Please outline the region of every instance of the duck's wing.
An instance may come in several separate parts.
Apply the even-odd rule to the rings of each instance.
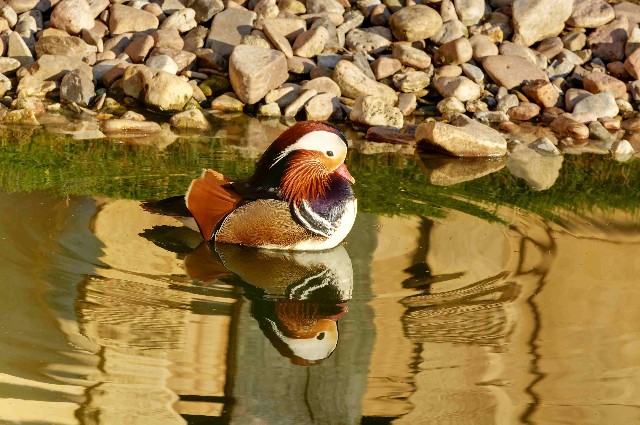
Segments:
[[[242,197],[231,189],[228,185],[229,180],[219,173],[212,170],[204,170],[201,176],[197,179],[193,180],[184,198],[186,202],[186,207],[194,218],[203,237],[207,241],[211,240],[218,223],[232,211],[236,208]]]

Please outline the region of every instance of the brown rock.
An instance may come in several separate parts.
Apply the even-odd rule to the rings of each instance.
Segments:
[[[594,56],[608,62],[624,59],[624,51],[627,38],[627,32],[629,23],[627,18],[623,16],[614,20],[608,24],[595,29],[587,38],[587,43],[592,50]]]
[[[566,113],[560,115],[549,124],[553,130],[564,136],[571,137],[575,139],[589,139],[589,128],[584,124],[575,120],[571,115]]]
[[[129,57],[133,63],[143,63],[154,45],[154,39],[149,35],[143,34],[135,39],[126,47],[124,51]]]
[[[553,85],[549,81],[543,80],[534,80],[524,85],[523,90],[526,95],[536,103],[542,107],[547,108],[555,106],[558,102],[560,95]]]
[[[91,29],[94,24],[93,14],[86,0],[63,0],[56,6],[51,14],[50,21],[52,26],[65,31],[71,34],[76,34],[80,32],[84,29]]]
[[[379,80],[390,76],[396,73],[402,68],[402,64],[399,60],[392,58],[382,56],[371,63],[371,69],[376,79]]]
[[[540,111],[540,107],[536,104],[527,102],[523,102],[519,105],[511,108],[506,112],[512,120],[527,121],[539,115]]]
[[[617,99],[620,98],[624,99],[628,97],[625,83],[615,78],[601,72],[597,72],[593,71],[585,76],[583,80],[583,84],[585,89],[592,93],[609,92]]]
[[[121,34],[131,32],[141,32],[158,28],[159,22],[157,18],[151,13],[138,9],[120,4],[115,4],[111,6],[109,17],[109,29],[112,34]]]
[[[509,89],[517,87],[524,83],[536,80],[543,80],[548,81],[548,77],[546,73],[529,61],[523,58],[516,56],[503,56],[500,55],[484,57],[483,66],[486,72],[494,82]]]
[[[635,79],[640,78],[640,49],[636,49],[632,54],[628,56],[624,63],[624,67],[627,72]]]

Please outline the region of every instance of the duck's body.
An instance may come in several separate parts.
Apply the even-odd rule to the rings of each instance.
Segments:
[[[351,185],[354,181],[344,164],[347,149],[345,137],[336,128],[320,122],[301,122],[286,130],[267,150],[258,162],[254,175],[246,181],[232,181],[212,170],[205,170],[200,178],[193,181],[184,199],[190,214],[195,220],[204,240],[243,245],[268,249],[297,250],[322,250],[336,247],[347,235],[355,222],[357,203]]]

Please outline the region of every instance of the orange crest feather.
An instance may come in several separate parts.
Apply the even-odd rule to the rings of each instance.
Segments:
[[[321,153],[313,151],[300,151],[291,158],[281,180],[280,191],[285,200],[298,205],[304,200],[311,200],[325,195],[329,185],[329,173],[324,163],[320,160],[319,156]]]

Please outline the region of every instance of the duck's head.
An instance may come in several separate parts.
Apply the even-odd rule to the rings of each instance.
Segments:
[[[328,189],[332,180],[336,178],[342,179],[350,184],[355,182],[344,163],[347,153],[347,140],[340,130],[326,123],[315,121],[304,121],[296,124],[285,131],[272,143],[259,160],[254,174],[250,180],[251,184],[267,189],[276,188],[282,198],[291,203],[299,203],[303,200],[310,200],[324,195]]]

